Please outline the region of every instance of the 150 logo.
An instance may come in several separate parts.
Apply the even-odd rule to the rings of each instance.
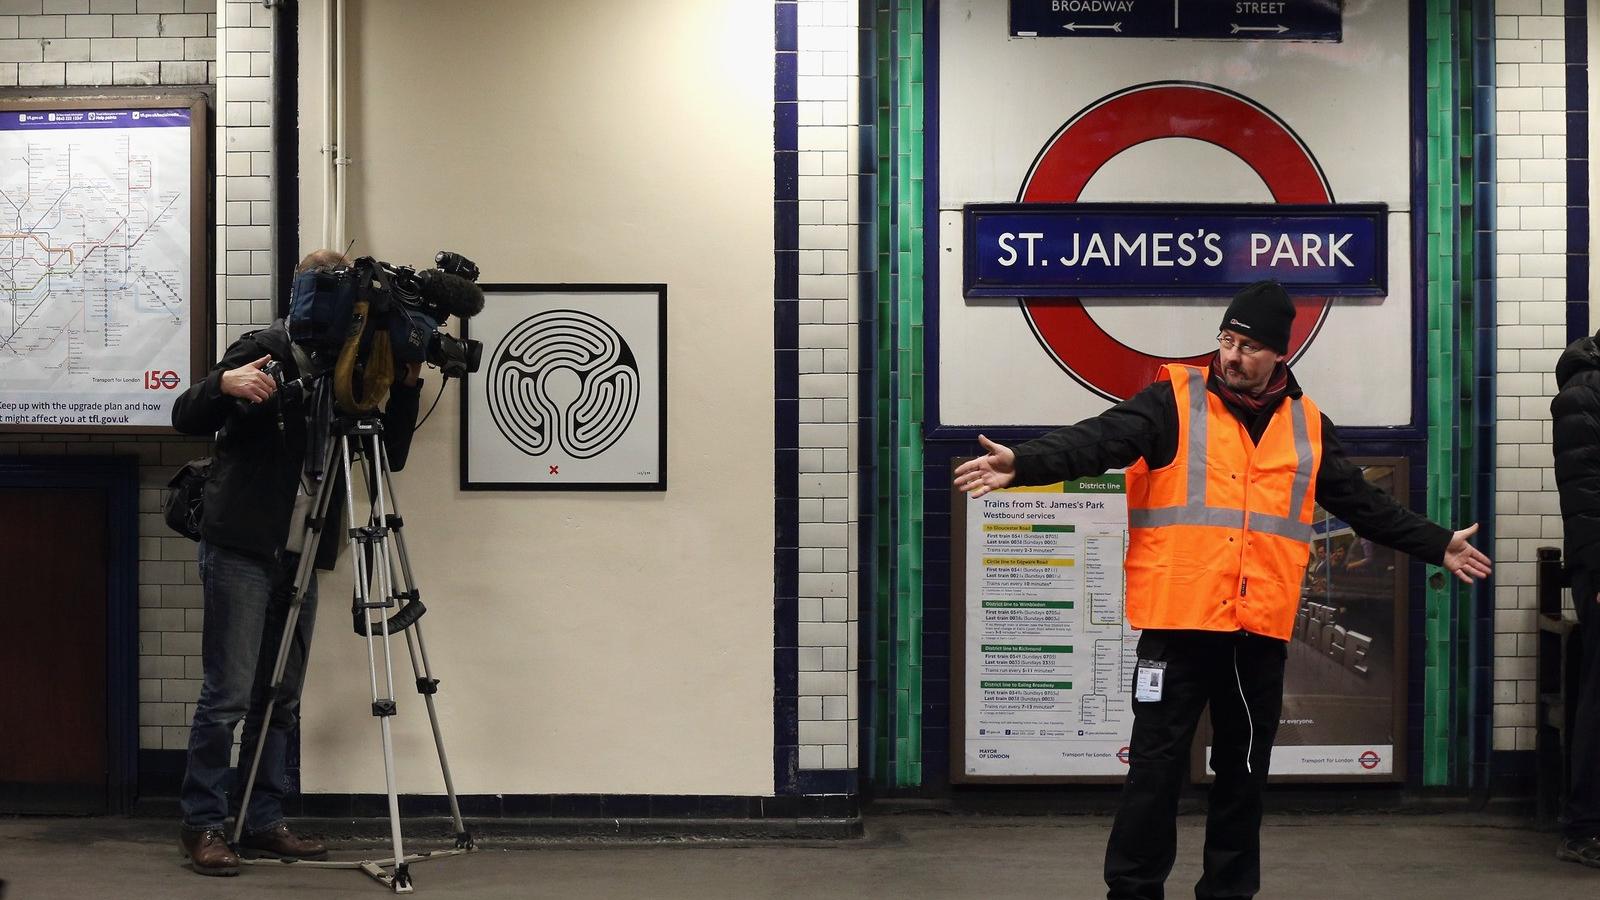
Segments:
[[[180,379],[177,373],[171,370],[149,370],[144,373],[143,386],[145,390],[169,390],[176,389],[180,383]]]

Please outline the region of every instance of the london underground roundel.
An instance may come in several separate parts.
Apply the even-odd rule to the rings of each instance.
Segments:
[[[1182,137],[1212,144],[1236,156],[1262,179],[1277,204],[1328,204],[1334,200],[1321,168],[1301,139],[1272,112],[1242,95],[1212,85],[1190,82],[1167,81],[1134,86],[1101,98],[1074,116],[1046,143],[1026,177],[1018,197],[1020,202],[1075,203],[1092,176],[1119,153],[1144,143]],[[1152,355],[1125,344],[1100,327],[1076,297],[1026,298],[1021,303],[1030,325],[1043,346],[1063,369],[1089,389],[1111,400],[1126,399],[1150,383],[1158,366],[1171,362],[1202,365],[1212,354],[1175,358]],[[1297,314],[1291,332],[1288,359],[1297,358],[1315,334],[1329,308],[1326,297],[1296,297]]]

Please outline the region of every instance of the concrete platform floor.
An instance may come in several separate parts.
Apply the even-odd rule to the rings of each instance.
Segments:
[[[418,898],[742,898],[1103,898],[1099,872],[1110,820],[1100,816],[1004,817],[918,813],[868,817],[863,839],[828,842],[691,841],[632,843],[495,840],[477,854],[424,862],[414,870]],[[1489,814],[1407,815],[1271,815],[1263,831],[1265,866],[1263,897],[1315,900],[1523,900],[1528,897],[1600,897],[1600,871],[1554,860],[1555,836],[1531,829],[1526,820]],[[147,819],[0,818],[0,878],[7,882],[3,900],[84,900],[124,898],[380,897],[386,891],[360,872],[277,865],[246,867],[237,878],[203,878],[188,871],[177,850],[174,823]],[[1180,860],[1169,882],[1169,898],[1188,898],[1197,877],[1203,819],[1192,815],[1180,818]],[[349,840],[340,842],[339,858],[361,858],[382,852]]]

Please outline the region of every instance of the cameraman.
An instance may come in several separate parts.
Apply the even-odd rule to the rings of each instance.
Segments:
[[[241,795],[268,698],[277,653],[292,597],[298,554],[285,550],[297,494],[317,490],[302,480],[307,428],[303,409],[282,409],[275,379],[262,369],[273,360],[281,364],[285,383],[301,376],[283,319],[235,341],[207,377],[177,397],[172,414],[173,427],[186,434],[217,434],[214,461],[204,492],[199,563],[204,599],[202,654],[204,681],[192,723],[180,800],[182,815],[181,845],[195,872],[206,875],[237,875],[239,860],[223,833],[230,789]],[[295,727],[315,615],[316,586],[314,573],[304,599],[247,812],[240,849],[271,857],[307,859],[326,856],[324,844],[296,836],[288,828],[282,811],[288,738]],[[403,469],[415,423],[420,389],[420,364],[411,364],[392,388],[383,418],[385,447],[392,470]],[[317,250],[301,261],[295,273],[350,264],[350,260],[334,250]],[[323,533],[339,531],[319,547],[317,568],[331,569],[342,545],[340,528],[327,528]],[[238,774],[230,766],[235,727],[244,718]],[[329,504],[330,520],[337,522],[342,514],[341,490]]]

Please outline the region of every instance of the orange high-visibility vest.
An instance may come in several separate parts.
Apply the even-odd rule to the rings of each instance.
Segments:
[[[1322,456],[1321,413],[1307,397],[1287,398],[1276,409],[1259,443],[1253,443],[1246,428],[1206,386],[1208,369],[1174,364],[1164,366],[1157,377],[1171,381],[1178,412],[1178,444],[1172,462],[1153,471],[1143,459],[1127,471],[1129,546],[1126,558],[1126,606],[1129,623],[1136,628],[1247,631],[1286,640],[1291,636],[1313,533],[1314,487]]]

